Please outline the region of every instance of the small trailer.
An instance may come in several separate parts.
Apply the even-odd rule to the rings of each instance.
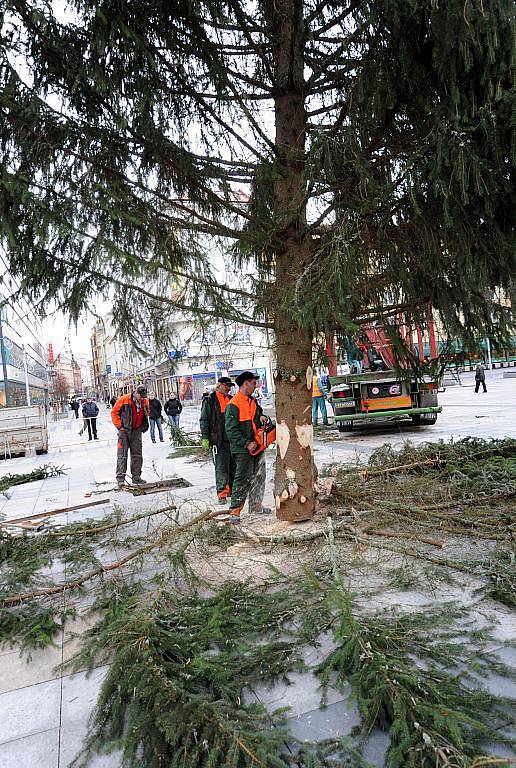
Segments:
[[[0,458],[6,459],[16,455],[34,455],[34,453],[48,453],[48,434],[46,413],[44,405],[31,405],[33,406],[5,407],[0,408]]]
[[[329,377],[330,397],[339,431],[344,432],[351,431],[354,426],[366,423],[397,420],[411,420],[413,424],[422,426],[436,424],[437,414],[443,410],[438,404],[438,383],[429,376],[424,376],[420,379],[411,376],[408,372],[389,370]]]

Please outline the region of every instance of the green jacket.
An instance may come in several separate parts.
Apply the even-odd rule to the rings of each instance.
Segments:
[[[210,445],[220,447],[227,441],[225,433],[225,423],[224,412],[222,411],[220,402],[216,392],[212,392],[209,396],[204,398],[201,406],[200,423],[201,438],[209,440]],[[230,398],[221,398],[226,401],[224,407],[225,409]]]
[[[238,391],[227,405],[225,411],[225,426],[226,436],[229,441],[232,454],[248,454],[247,445],[251,442],[255,440],[255,431],[253,427],[253,421],[256,429],[261,426],[260,418],[264,413],[254,398],[247,397]]]

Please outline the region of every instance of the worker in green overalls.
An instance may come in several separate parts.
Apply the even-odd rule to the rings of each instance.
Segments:
[[[225,410],[230,398],[229,393],[234,383],[227,377],[221,377],[218,381],[214,391],[210,394],[203,398],[200,419],[201,443],[204,449],[212,449],[215,469],[216,488],[219,504],[226,504],[231,493],[235,470],[235,463],[230,450],[230,445],[225,430]]]

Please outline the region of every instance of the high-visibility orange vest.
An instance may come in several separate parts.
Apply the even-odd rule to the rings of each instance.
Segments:
[[[312,393],[312,398],[321,397],[325,396],[324,395],[324,394],[321,390],[318,383],[318,377],[314,376],[313,378]]]

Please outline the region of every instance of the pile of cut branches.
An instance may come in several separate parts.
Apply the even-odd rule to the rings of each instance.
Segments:
[[[491,674],[515,677],[493,650],[489,629],[479,630],[465,607],[451,604],[412,613],[365,610],[338,573],[342,563],[349,570],[349,543],[377,546],[483,576],[486,595],[511,605],[515,565],[509,546],[510,525],[507,490],[513,477],[513,446],[505,440],[474,444],[462,440],[456,447],[440,444],[377,454],[365,465],[337,469],[333,521],[300,534],[271,537],[255,535],[253,540],[277,550],[296,541],[302,552],[296,573],[270,572],[270,577],[239,582],[221,572],[216,582],[204,580],[202,559],[223,554],[237,532],[215,526],[208,511],[180,524],[177,509],[167,508],[125,516],[119,511],[103,519],[55,529],[22,539],[0,538],[0,638],[29,649],[49,643],[73,612],[73,602],[61,598],[92,587],[98,597],[90,608],[95,622],[84,638],[73,668],[90,668],[109,658],[111,662],[78,764],[87,766],[95,751],[121,747],[125,766],[201,768],[269,768],[365,768],[363,755],[370,732],[378,727],[391,734],[385,768],[475,768],[510,765],[506,759],[482,755],[486,744],[509,746],[513,702],[490,693],[480,679]],[[289,731],[288,712],[269,712],[259,702],[260,690],[303,670],[319,676],[323,705],[330,686],[352,692],[361,724],[345,739],[308,744],[298,742]],[[454,562],[429,554],[433,538],[442,534],[477,537],[491,547],[483,556]],[[43,571],[60,562],[66,565],[66,581],[50,581]],[[381,534],[398,533],[410,546],[390,546]],[[471,505],[472,483],[484,490],[482,505]],[[509,483],[488,494],[489,482],[503,475]],[[312,668],[304,662],[309,645],[319,649]],[[140,578],[142,567],[155,569],[152,577]],[[347,550],[333,544],[342,536]],[[328,630],[334,639],[326,652]]]
[[[88,634],[74,666],[90,665],[109,654],[113,662],[104,681],[82,756],[84,766],[95,750],[122,746],[126,766],[156,768],[162,765],[268,767],[362,766],[361,751],[373,727],[391,731],[391,745],[386,757],[386,768],[445,768],[472,765],[486,740],[509,743],[504,731],[514,720],[506,711],[511,702],[478,688],[475,675],[492,672],[510,674],[503,664],[485,650],[488,637],[454,622],[465,619],[464,610],[448,605],[434,611],[403,616],[367,615],[358,609],[339,577],[327,583],[311,573],[295,582],[283,575],[281,587],[275,579],[261,586],[229,581],[206,597],[197,581],[187,590],[170,590],[165,578],[154,594],[144,593],[140,585],[114,594],[107,591],[93,609],[102,616]],[[268,713],[253,694],[254,689],[287,680],[291,671],[308,670],[301,657],[306,644],[316,645],[329,627],[333,631],[334,648],[311,670],[320,676],[323,703],[331,682],[343,689],[350,684],[362,721],[351,739],[301,747],[288,732],[287,712]],[[491,758],[493,765],[504,766],[504,761]]]

